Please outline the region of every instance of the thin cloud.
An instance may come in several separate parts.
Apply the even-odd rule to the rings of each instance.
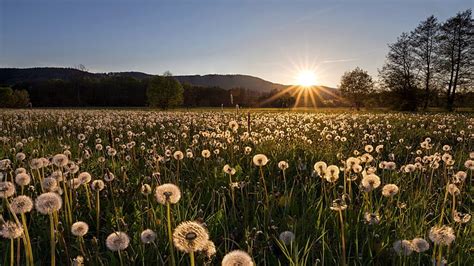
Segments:
[[[335,63],[346,62],[350,62],[360,60],[357,58],[350,58],[348,59],[342,59],[328,60],[324,60],[319,63],[323,64]]]

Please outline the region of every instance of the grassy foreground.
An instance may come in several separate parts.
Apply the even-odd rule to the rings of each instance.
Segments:
[[[435,264],[474,265],[471,209],[473,200],[474,142],[474,114],[456,114],[351,113],[344,110],[318,112],[288,112],[272,110],[252,110],[249,114],[232,110],[202,110],[166,112],[131,110],[14,110],[0,111],[0,222],[3,236],[0,240],[0,265],[54,264],[121,265],[219,265],[226,254],[234,250],[246,251],[237,258],[249,265],[305,265]]]

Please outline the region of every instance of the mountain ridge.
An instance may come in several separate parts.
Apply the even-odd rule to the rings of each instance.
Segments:
[[[58,67],[32,67],[30,68],[0,68],[0,84],[13,85],[20,82],[27,82],[54,79],[68,80],[80,77],[95,78],[102,78],[110,76],[120,76],[136,78],[140,80],[152,77],[155,75],[137,71],[112,72],[104,73],[95,73],[74,68]],[[192,85],[207,87],[211,86],[219,87],[228,90],[235,88],[244,88],[255,91],[265,93],[269,92],[275,89],[279,90],[287,88],[291,86],[272,82],[258,77],[242,74],[209,74],[201,75],[198,74],[194,75],[178,75],[172,76],[182,83],[188,83]],[[326,89],[335,90],[334,88],[323,86],[319,86]]]

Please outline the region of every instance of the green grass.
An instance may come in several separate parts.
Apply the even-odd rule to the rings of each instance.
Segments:
[[[201,251],[196,253],[196,265],[218,265],[225,254],[235,249],[247,251],[257,265],[342,265],[344,256],[348,265],[394,264],[409,265],[430,264],[433,255],[440,254],[427,235],[431,228],[440,223],[453,228],[457,239],[447,248],[443,247],[442,254],[449,264],[472,265],[472,221],[461,225],[453,220],[451,195],[445,200],[446,185],[453,182],[452,176],[459,171],[467,171],[467,180],[458,186],[461,192],[456,198],[456,211],[471,214],[472,200],[472,171],[463,166],[473,151],[474,116],[468,113],[446,114],[427,113],[419,114],[389,112],[385,110],[352,112],[347,109],[300,109],[289,112],[279,109],[241,109],[238,113],[233,109],[199,109],[166,111],[123,109],[89,110],[76,109],[0,110],[0,159],[11,159],[11,167],[0,170],[8,181],[14,181],[16,168],[24,167],[33,180],[30,186],[22,189],[16,184],[16,195],[24,194],[35,200],[41,192],[40,179],[50,176],[54,170],[62,170],[66,180],[73,180],[81,172],[91,173],[92,180],[103,179],[108,170],[116,177],[100,193],[99,231],[97,230],[96,193],[86,184],[74,189],[60,181],[60,186],[69,193],[72,221],[85,221],[89,226],[82,252],[78,240],[70,232],[65,194],[56,225],[56,264],[61,265],[69,263],[79,255],[84,256],[86,265],[109,265],[120,264],[119,253],[108,250],[105,244],[107,236],[116,231],[126,232],[130,237],[130,244],[120,255],[125,265],[167,265],[171,260],[167,229],[166,206],[157,203],[153,192],[147,196],[141,193],[142,184],[149,184],[153,190],[160,184],[173,183],[181,189],[182,197],[171,209],[171,222],[173,229],[182,221],[198,221],[204,223],[218,252],[209,260]],[[320,160],[341,167],[348,158],[363,156],[365,145],[383,145],[381,152],[371,151],[373,161],[360,164],[363,169],[375,168],[382,185],[370,192],[365,192],[359,187],[364,174],[341,171],[336,182],[329,182],[314,173],[313,165]],[[49,217],[33,209],[26,217],[34,257],[37,265],[48,264],[50,260]],[[30,168],[32,158],[48,158],[66,151],[70,152],[69,160],[80,168],[76,174],[51,164],[38,171]],[[430,250],[406,256],[397,255],[392,247],[396,240],[423,238],[430,243]],[[10,260],[10,240],[0,238],[0,265],[8,265]],[[157,233],[157,239],[151,244],[141,244],[140,233],[148,227]],[[348,207],[342,211],[342,227],[339,212],[330,209],[333,201],[344,196]],[[401,190],[391,198],[382,197],[382,186],[395,183]],[[225,163],[236,169],[231,182],[239,182],[239,188],[231,189],[228,175],[222,170]],[[401,171],[404,165],[413,164],[425,155],[427,159],[412,174]],[[255,154],[265,154],[270,161],[260,169],[251,162]],[[188,255],[173,249],[176,265],[188,265]],[[287,245],[278,239],[282,231],[292,231],[296,239]],[[365,222],[364,216],[366,212],[379,214],[381,222],[371,225]],[[5,220],[14,220],[4,198],[0,212]],[[26,264],[24,247],[21,243],[19,257],[15,243],[15,261]],[[175,150],[186,154],[187,150],[193,154],[192,158],[186,157],[178,162],[172,155]],[[383,160],[396,162],[395,170],[380,169],[379,165]],[[427,137],[431,138],[432,149],[423,149],[420,145]],[[449,153],[454,161],[452,166],[440,158],[445,153]],[[290,164],[284,173],[278,167],[278,162],[284,160]],[[118,152],[114,157],[107,155],[106,146],[114,147]],[[240,127],[234,132],[229,127],[229,121],[237,121]],[[344,185],[344,178],[350,174],[356,179]],[[22,162],[15,158],[20,151],[27,156]],[[206,159],[200,153],[207,148],[212,156]],[[247,112],[251,113],[251,129],[247,128]],[[104,150],[95,149],[99,138]],[[443,152],[443,145],[450,145],[451,151]],[[439,167],[434,169],[432,162],[439,159]],[[341,238],[344,233],[345,254]],[[246,154],[245,147],[253,149]],[[77,137],[84,134],[84,141]]]

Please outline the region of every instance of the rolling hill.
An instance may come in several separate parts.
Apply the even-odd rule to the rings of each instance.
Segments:
[[[71,68],[49,67],[36,67],[34,68],[0,68],[0,84],[12,85],[23,82],[27,82],[47,80],[69,80],[81,77],[93,79],[98,79],[110,76],[117,76],[132,77],[140,80],[148,78],[153,75],[141,72],[121,72],[99,73],[93,73]],[[275,83],[256,77],[248,75],[232,74],[220,75],[222,74],[211,74],[207,75],[178,75],[174,77],[182,83],[188,83],[195,86],[212,87],[219,87],[227,90],[235,88],[245,88],[256,92],[265,93],[272,91],[274,89],[283,89],[289,87],[286,85]],[[322,86],[326,91],[331,91],[335,89]]]

